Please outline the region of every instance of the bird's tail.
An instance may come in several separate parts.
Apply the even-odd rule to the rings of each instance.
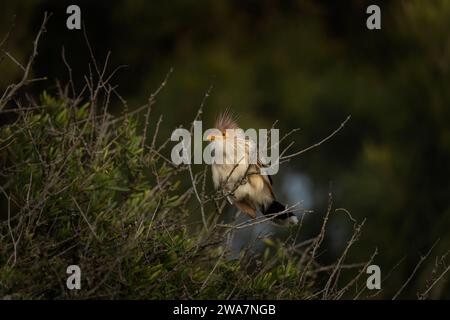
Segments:
[[[271,203],[271,204],[264,208],[263,209],[262,211],[264,215],[269,215],[269,214],[273,215],[273,222],[280,224],[290,225],[294,225],[298,224],[298,219],[293,212],[287,211],[285,206],[279,202],[275,200]]]

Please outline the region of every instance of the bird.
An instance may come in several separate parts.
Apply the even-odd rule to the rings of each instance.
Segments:
[[[243,130],[239,126],[230,111],[226,110],[217,117],[215,124],[215,133],[208,134],[206,138],[210,142],[212,153],[215,159],[221,159],[223,161],[213,161],[211,165],[212,171],[212,178],[215,189],[223,188],[222,190],[230,203],[236,207],[239,211],[254,219],[256,218],[258,209],[263,215],[271,215],[271,221],[277,224],[284,225],[294,225],[298,224],[298,219],[294,213],[290,211],[281,203],[277,200],[272,187],[273,183],[271,176],[262,174],[261,169],[266,167],[258,157],[252,158],[252,155],[256,155],[257,147],[255,141],[245,135]],[[256,162],[251,160],[256,158]],[[223,155],[219,158],[218,155]]]

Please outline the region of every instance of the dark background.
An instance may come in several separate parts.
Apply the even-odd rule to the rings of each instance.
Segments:
[[[56,91],[55,80],[67,81],[68,74],[61,57],[62,46],[73,69],[76,86],[80,88],[88,71],[89,53],[82,31],[69,31],[66,27],[66,7],[70,4],[80,5],[85,29],[97,57],[101,63],[111,50],[111,67],[126,65],[113,79],[131,109],[141,106],[162,81],[170,68],[174,70],[167,85],[158,97],[155,113],[164,115],[160,137],[165,139],[178,124],[189,125],[210,85],[214,86],[205,108],[204,120],[212,126],[213,117],[228,106],[239,115],[241,127],[269,128],[276,118],[283,133],[295,128],[302,129],[293,136],[297,149],[311,145],[329,134],[350,114],[352,120],[332,140],[284,165],[275,179],[276,192],[287,203],[302,201],[304,208],[315,211],[305,219],[304,238],[313,233],[321,223],[331,185],[335,208],[346,208],[357,221],[367,218],[361,239],[352,252],[354,261],[366,260],[376,247],[380,251],[375,260],[385,276],[397,263],[401,262],[383,286],[386,296],[405,282],[424,253],[438,240],[432,256],[445,254],[450,247],[450,165],[450,1],[377,1],[382,10],[382,29],[371,31],[366,28],[366,8],[372,1],[223,1],[71,1],[21,0],[0,3],[0,37],[4,36],[13,24],[8,50],[20,61],[25,62],[45,11],[53,13],[41,43],[34,70],[35,76],[47,76],[48,80],[32,87],[37,94],[43,89]],[[353,227],[343,213],[332,220],[327,240],[329,249],[322,253],[324,261],[334,259],[344,247]],[[405,290],[412,298],[428,281],[436,260],[429,258]],[[1,89],[21,76],[20,70],[9,60],[1,64],[0,85]],[[443,281],[432,293],[431,298],[450,298],[449,281]],[[118,102],[112,112],[123,112]]]

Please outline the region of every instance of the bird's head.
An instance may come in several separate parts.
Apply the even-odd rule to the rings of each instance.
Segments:
[[[215,162],[217,163],[234,164],[242,162],[246,156],[245,151],[248,146],[243,130],[241,130],[230,113],[231,112],[225,111],[217,118],[214,132],[207,136],[207,140],[211,141],[215,156]]]
[[[239,133],[238,131],[239,127],[233,117],[231,113],[227,110],[218,116],[216,120],[215,127],[218,131],[215,133],[207,135],[207,140],[211,141],[215,141],[224,143],[228,141],[232,141],[238,137]]]

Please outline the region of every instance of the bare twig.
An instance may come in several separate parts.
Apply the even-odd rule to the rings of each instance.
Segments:
[[[289,159],[297,156],[317,147],[324,143],[330,139],[340,131],[350,119],[351,117],[352,116],[348,116],[341,124],[340,126],[329,135],[320,141],[306,148],[294,153],[280,158],[281,161]]]
[[[421,256],[419,261],[415,267],[413,271],[409,277],[406,281],[396,293],[393,297],[392,300],[394,300],[398,298],[398,297],[404,289],[412,279],[424,261],[427,259],[431,252],[437,244],[439,240],[435,242],[429,250],[424,256]]]
[[[31,54],[25,67],[20,64],[19,65],[23,71],[23,74],[21,79],[18,83],[8,86],[0,99],[0,110],[3,110],[8,102],[13,98],[20,88],[21,88],[25,85],[33,81],[33,79],[29,79],[30,73],[34,62],[38,54],[38,46],[41,36],[46,30],[46,25],[51,15],[46,13],[45,11],[43,20],[40,28],[33,42],[33,49]],[[11,58],[13,56],[7,55]],[[13,61],[18,62],[14,59]]]

